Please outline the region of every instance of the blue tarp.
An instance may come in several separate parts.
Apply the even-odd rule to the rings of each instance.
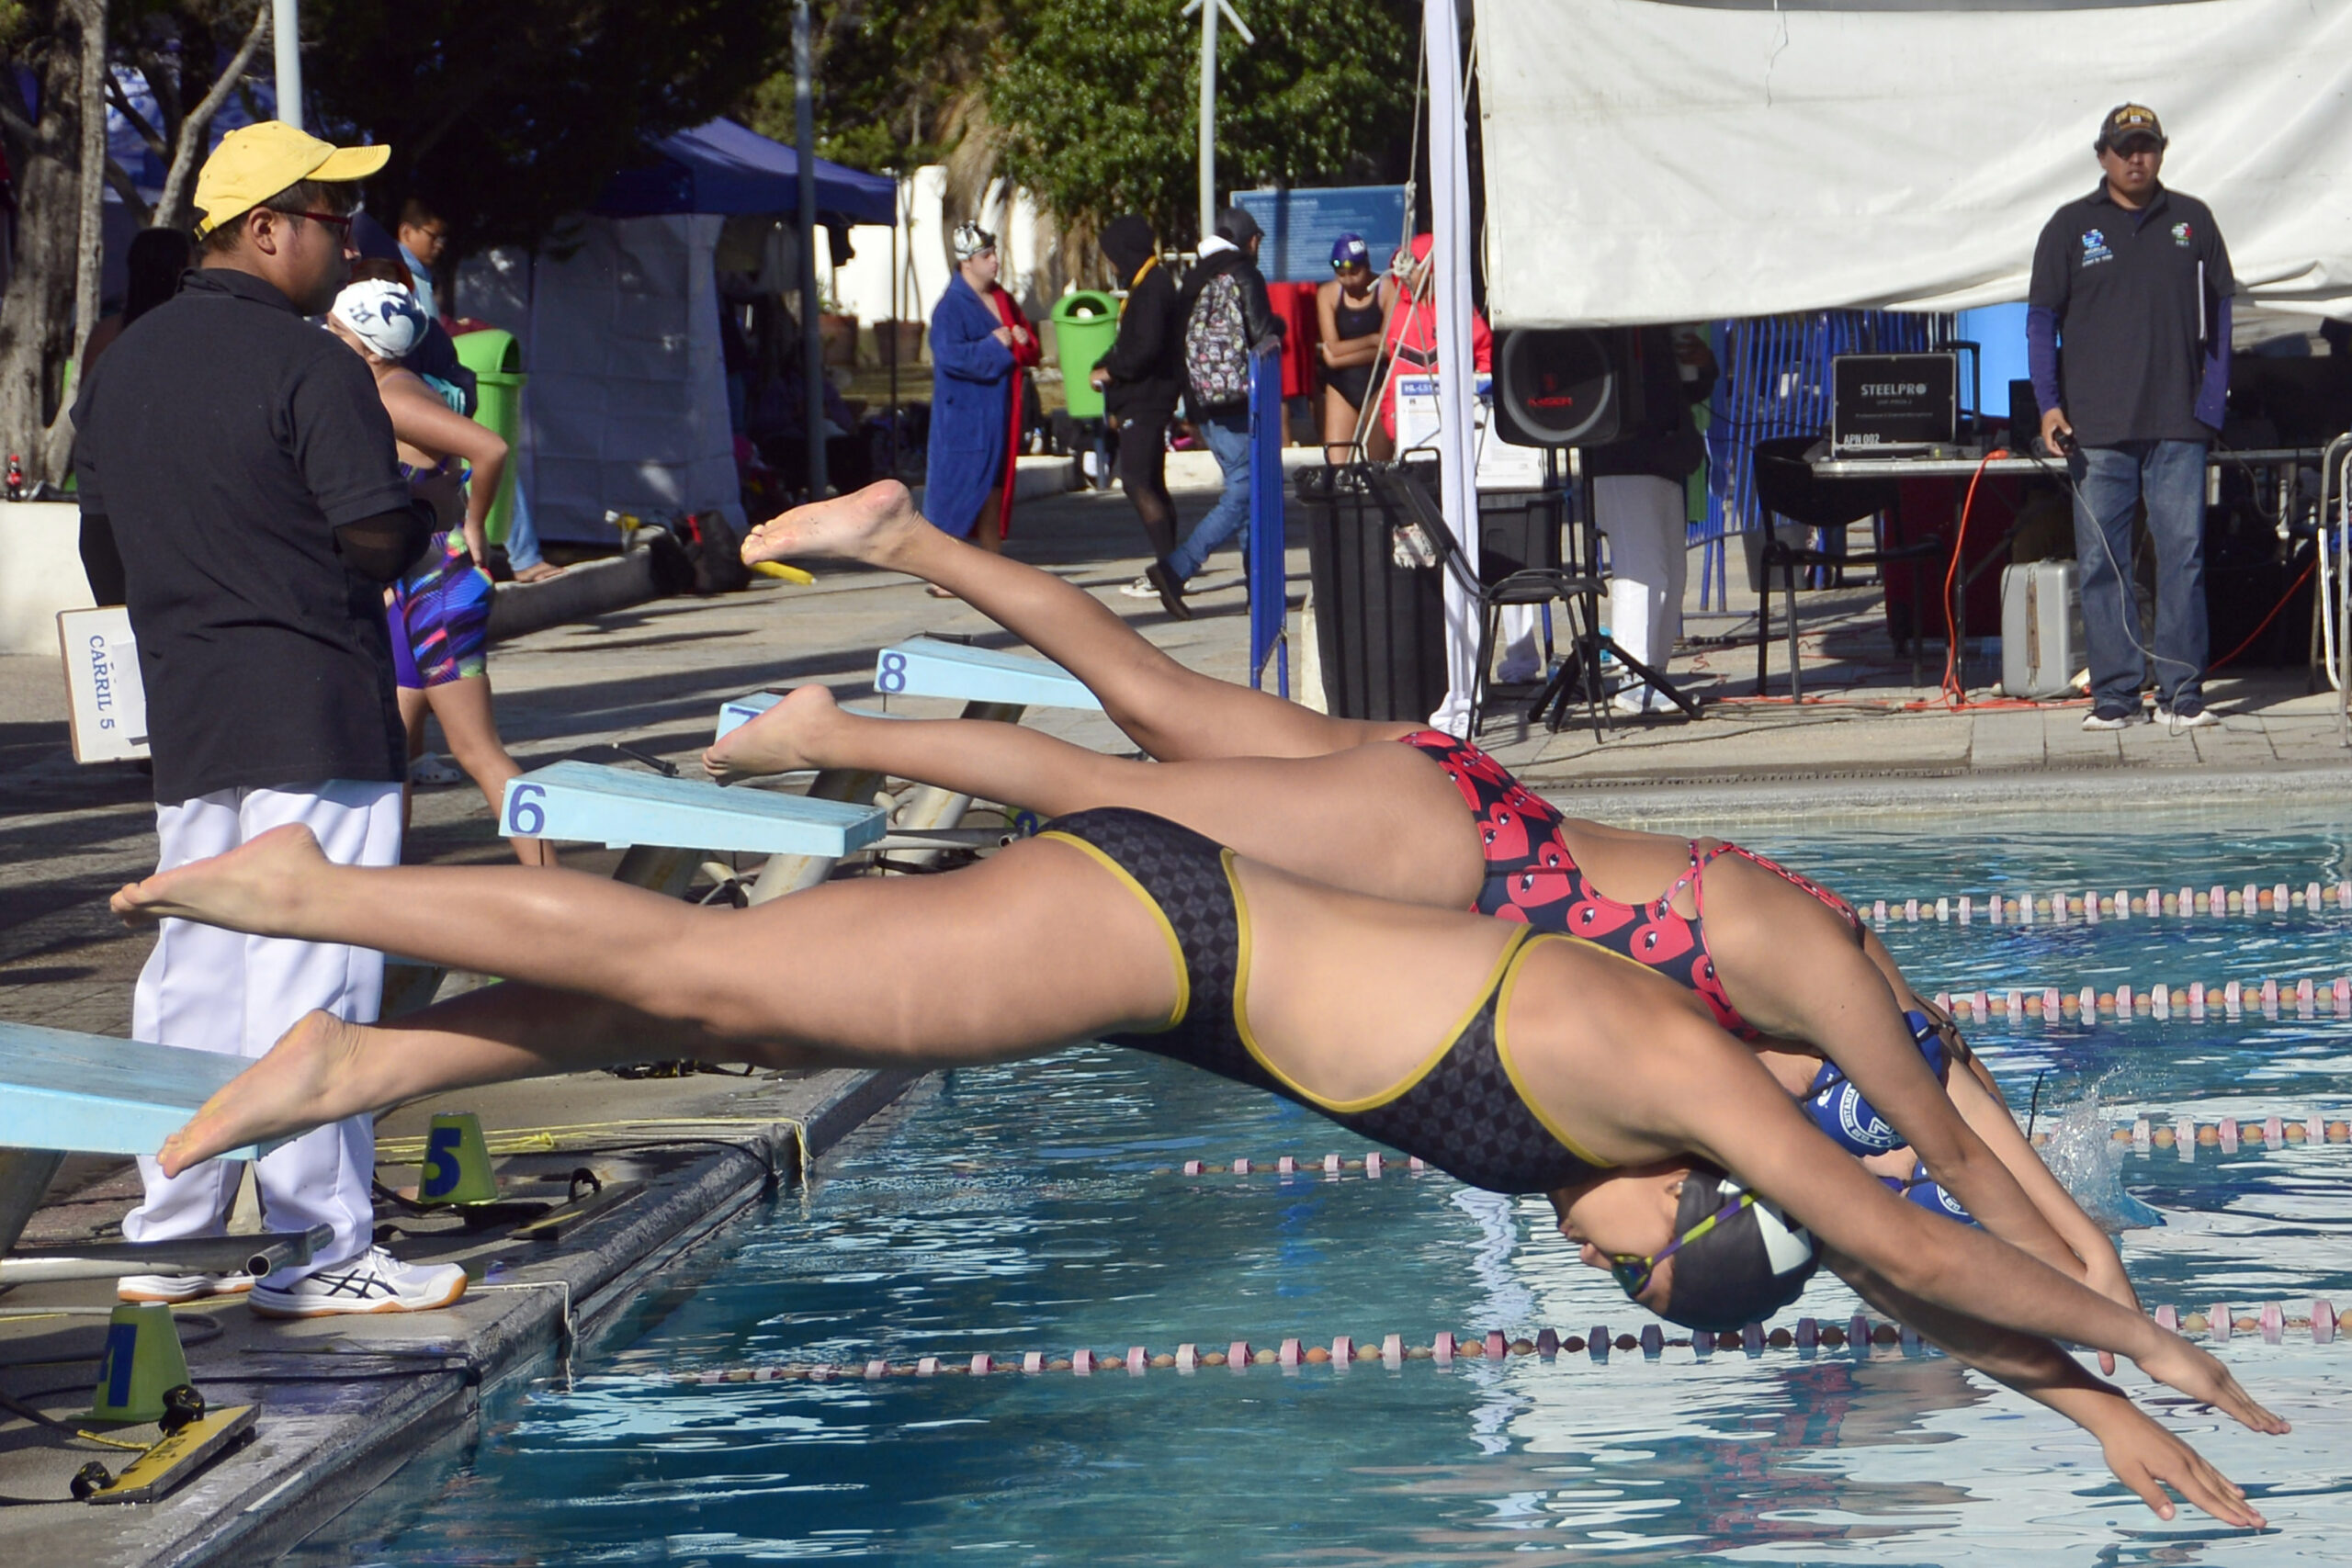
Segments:
[[[594,209],[601,216],[626,217],[677,213],[732,215],[798,212],[797,155],[795,150],[723,118],[660,140],[652,146],[659,162],[614,175]],[[897,215],[895,181],[820,159],[816,168],[818,221],[889,224]]]
[[[1270,354],[1250,356],[1250,513],[1244,556],[1249,601],[1250,685],[1261,689],[1268,658],[1277,656],[1277,694],[1288,698],[1290,691],[1286,625],[1287,592],[1283,454],[1284,414],[1280,358]]]

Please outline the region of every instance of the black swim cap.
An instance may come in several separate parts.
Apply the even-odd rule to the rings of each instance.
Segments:
[[[1778,1206],[1759,1197],[1674,1253],[1668,1302],[1659,1314],[1683,1326],[1724,1332],[1762,1320],[1797,1298],[1818,1266],[1818,1246],[1807,1230],[1791,1221]],[[1696,1165],[1682,1187],[1675,1225],[1677,1235],[1684,1234],[1748,1190],[1713,1166]]]

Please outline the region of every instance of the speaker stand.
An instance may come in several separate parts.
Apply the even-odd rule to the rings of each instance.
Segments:
[[[1593,721],[1596,740],[1602,739],[1604,728],[1614,728],[1607,694],[1600,680],[1601,656],[1605,651],[1693,721],[1702,716],[1700,701],[1681,692],[1667,675],[1631,655],[1619,642],[1600,631],[1599,589],[1581,594],[1586,601],[1572,650],[1524,713],[1530,720],[1552,709],[1546,727],[1555,734],[1565,727],[1569,706],[1581,686]],[[1576,525],[1582,576],[1598,582],[1599,540],[1593,481],[1582,472],[1582,462],[1577,461],[1572,480],[1577,500]],[[1546,451],[1547,481],[1555,477],[1555,452]]]

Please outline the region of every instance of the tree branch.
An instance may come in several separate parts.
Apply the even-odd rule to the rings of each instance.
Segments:
[[[108,70],[105,83],[107,98],[158,158],[164,157],[167,150],[167,144],[146,118],[139,113],[113,73]],[[153,91],[153,81],[149,77],[150,89]]]
[[[156,213],[162,221],[179,228],[187,226],[187,189],[197,154],[205,141],[210,120],[239,85],[269,29],[272,7],[269,0],[256,0],[254,16],[239,48],[202,100],[182,121]]]
[[[108,157],[106,163],[105,178],[107,186],[115,191],[129,210],[137,217],[140,226],[144,228],[153,222],[153,213],[140,192],[133,178],[118,161]]]

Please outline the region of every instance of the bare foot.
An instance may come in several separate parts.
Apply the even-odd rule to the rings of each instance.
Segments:
[[[514,579],[516,582],[532,583],[546,581],[562,574],[564,569],[547,562],[542,561],[514,572]]]
[[[894,566],[913,529],[927,527],[904,485],[895,480],[882,480],[843,496],[797,507],[751,529],[741,552],[747,565],[793,557],[849,559],[879,566]]]
[[[766,711],[731,731],[705,751],[702,762],[707,775],[723,784],[824,765],[813,754],[817,735],[838,716],[839,710],[830,692],[824,686],[810,685],[795,688]]]
[[[232,851],[126,885],[110,900],[110,908],[130,925],[141,927],[166,918],[183,919],[259,935],[295,936],[302,933],[287,928],[297,893],[304,882],[329,864],[311,829],[298,823],[273,829]]]
[[[313,1010],[286,1032],[269,1053],[208,1100],[187,1123],[166,1139],[157,1156],[166,1175],[175,1176],[198,1162],[251,1144],[280,1138],[370,1110],[356,1091],[356,1063],[367,1043],[368,1031],[322,1010]]]

